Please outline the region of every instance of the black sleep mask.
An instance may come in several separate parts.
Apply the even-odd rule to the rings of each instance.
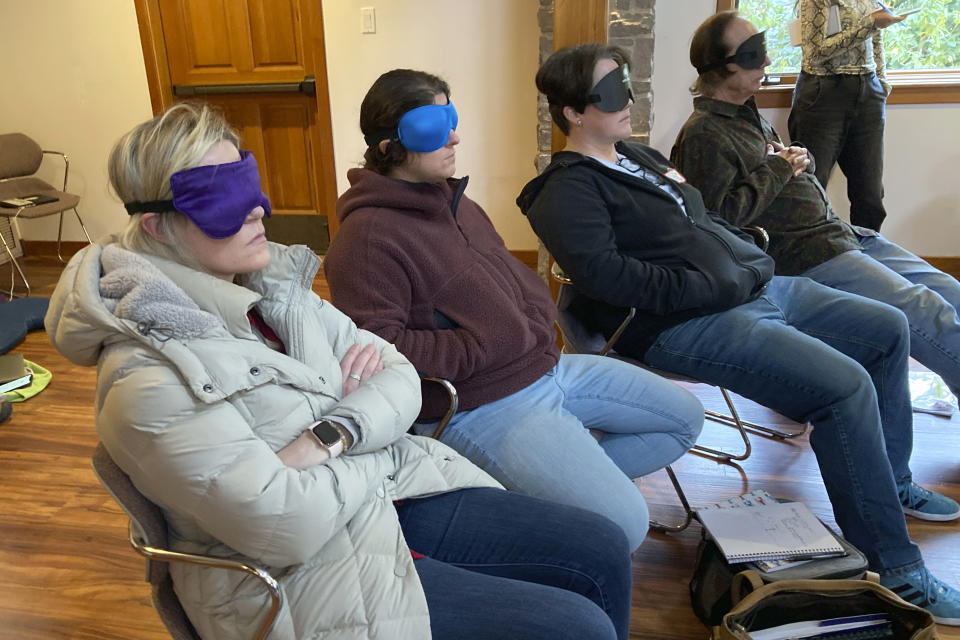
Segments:
[[[587,104],[593,104],[600,110],[606,112],[617,112],[623,109],[634,96],[629,74],[629,68],[627,64],[623,64],[607,74],[595,84],[587,98]]]
[[[758,69],[763,67],[766,57],[765,32],[760,32],[748,38],[739,46],[734,54],[720,61],[708,64],[697,68],[698,74],[702,74],[712,70],[721,68],[728,64],[736,64],[745,69]]]

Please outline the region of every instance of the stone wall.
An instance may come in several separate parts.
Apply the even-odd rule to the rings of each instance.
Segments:
[[[629,54],[632,62],[631,71],[635,95],[635,103],[631,111],[632,139],[642,142],[648,142],[653,123],[652,95],[652,82],[654,51],[655,0],[608,0],[608,43],[623,47]],[[552,123],[545,97],[538,94],[538,152],[535,162],[539,174],[549,163],[551,154]],[[553,51],[553,23],[554,17],[553,0],[540,0],[538,19],[540,31],[539,46],[539,59],[541,64]],[[544,279],[548,278],[549,260],[547,253],[541,245],[538,254],[538,271]]]

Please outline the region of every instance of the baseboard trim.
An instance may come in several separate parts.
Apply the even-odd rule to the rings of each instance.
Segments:
[[[960,256],[940,256],[938,257],[923,257],[931,265],[960,280]],[[56,241],[21,240],[24,255],[56,256]],[[514,250],[510,252],[519,260],[536,272],[538,261],[538,250]],[[84,247],[88,243],[79,241],[63,241],[62,246],[62,255],[66,259]]]
[[[930,264],[940,270],[960,280],[960,257],[925,257],[924,259]]]
[[[21,240],[24,256],[44,256],[57,257],[57,241]],[[61,244],[61,254],[66,260],[89,243],[80,241],[63,241]]]
[[[538,264],[538,250],[511,250],[511,253],[519,260],[536,272]]]

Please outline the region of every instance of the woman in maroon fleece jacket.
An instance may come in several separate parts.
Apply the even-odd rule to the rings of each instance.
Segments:
[[[547,285],[508,251],[483,210],[464,194],[468,178],[454,179],[457,116],[444,81],[432,75],[413,70],[396,70],[383,74],[369,90],[361,106],[360,124],[367,143],[364,168],[349,171],[350,187],[336,204],[341,224],[323,264],[334,304],[362,327],[395,344],[423,375],[449,379],[459,391],[460,407],[441,439],[472,460],[510,489],[599,512],[621,525],[635,549],[643,541],[648,525],[648,508],[632,480],[670,464],[695,443],[703,421],[702,407],[694,396],[669,381],[611,358],[559,353],[555,343],[555,308]],[[431,385],[426,385],[418,432],[430,434],[447,405]]]

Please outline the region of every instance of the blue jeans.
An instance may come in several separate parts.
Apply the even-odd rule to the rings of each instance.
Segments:
[[[624,532],[607,519],[591,512],[496,489],[468,489],[420,499],[406,500],[397,509],[406,544],[428,557],[414,561],[427,600],[433,639],[484,640],[492,638],[625,640],[628,636],[631,596],[631,560]]]
[[[920,258],[880,236],[857,236],[863,251],[849,251],[833,258],[807,271],[803,275],[828,286],[884,302],[900,309],[907,317],[910,327],[911,355],[943,378],[954,394],[960,396],[960,317],[957,310],[960,305],[960,283],[952,277],[936,269]]]
[[[631,479],[649,474],[676,460],[695,443],[703,424],[703,409],[697,398],[681,387],[654,374],[612,358],[594,356],[565,354],[553,369],[525,389],[485,405],[455,414],[440,439],[485,470],[510,490],[590,510],[610,518],[625,530],[632,550],[640,546],[648,530],[649,514],[645,501]],[[417,432],[427,436],[435,429],[435,423],[415,425]],[[589,429],[603,431],[600,443],[590,434]]]
[[[883,204],[883,141],[885,118],[886,93],[875,74],[818,76],[801,73],[797,80],[787,126],[791,140],[801,142],[811,153],[815,162],[815,174],[819,182],[826,188],[834,163],[838,164],[846,177],[851,221],[855,224],[879,231],[886,214]]]
[[[719,385],[773,409],[794,420],[814,424],[810,440],[837,521],[846,538],[865,553],[873,570],[882,571],[917,565],[921,559],[918,547],[910,541],[897,491],[897,482],[910,481],[909,459],[912,447],[912,419],[907,376],[909,330],[903,313],[889,305],[825,287],[804,277],[773,277],[762,297],[726,311],[693,319],[662,332],[642,359],[654,366]]]

